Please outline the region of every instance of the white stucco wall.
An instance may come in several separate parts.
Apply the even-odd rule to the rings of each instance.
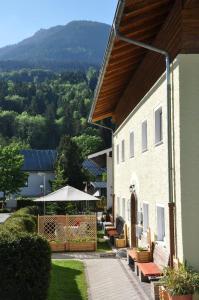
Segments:
[[[107,159],[106,157],[107,161],[107,208],[113,207],[112,206],[112,192],[113,192],[112,190],[113,182],[112,165],[112,157],[109,157],[108,153],[107,155]]]
[[[114,190],[116,198],[116,215],[117,213],[117,198],[120,197],[120,215],[122,215],[122,202],[126,200],[125,207],[125,219],[128,225],[130,223],[129,212],[129,203],[130,195],[129,186],[134,183],[138,202],[138,211],[141,211],[144,202],[149,203],[149,224],[152,234],[152,240],[157,236],[157,205],[165,207],[166,235],[164,243],[169,249],[169,243],[168,194],[168,182],[167,137],[167,123],[166,88],[165,75],[159,80],[141,102],[128,117],[123,124],[119,127],[114,136]],[[162,106],[163,134],[163,141],[160,145],[155,145],[155,110]],[[173,76],[173,85],[177,87],[173,97],[176,104],[175,113],[179,114],[179,72],[177,60],[174,65]],[[147,136],[148,144],[147,151],[142,152],[142,122],[147,120]],[[130,159],[130,132],[134,130],[134,157]],[[121,145],[123,138],[125,141],[125,161],[121,163]],[[120,147],[120,161],[117,165],[117,159],[116,148],[119,143]],[[176,124],[179,129],[179,118],[176,118]],[[181,235],[179,231],[179,236]]]
[[[199,183],[199,55],[180,55],[179,58],[180,93],[180,149],[181,155],[180,159],[181,175],[181,187],[182,219],[183,255],[187,262],[199,270],[199,240],[198,236],[199,224],[199,195],[198,191]]]
[[[28,181],[28,186],[23,188],[22,188],[20,193],[22,196],[26,196],[35,197],[40,196],[42,193],[40,186],[41,185],[43,185],[44,181],[44,176],[39,176],[38,173],[34,172],[32,172],[29,174]],[[54,173],[50,172],[46,172],[45,175],[45,182],[46,186],[45,193],[47,194],[51,191],[49,181],[54,179]]]

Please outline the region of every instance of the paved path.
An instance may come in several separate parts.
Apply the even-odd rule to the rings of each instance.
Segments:
[[[89,300],[143,300],[147,300],[151,299],[149,295],[150,291],[150,285],[145,283],[140,283],[136,275],[135,276],[128,266],[126,260],[117,259],[111,258],[105,258],[97,259],[85,259],[84,262],[86,267],[86,271],[89,289]]]
[[[9,213],[1,213],[0,216],[0,223],[4,223],[5,222],[7,218],[9,218],[11,214]]]

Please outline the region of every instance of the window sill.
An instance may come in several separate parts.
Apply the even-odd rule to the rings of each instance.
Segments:
[[[161,141],[160,141],[156,143],[155,142],[155,147],[159,146],[163,144],[163,140]]]
[[[146,149],[144,149],[143,148],[142,153],[144,153],[148,151],[147,147]]]

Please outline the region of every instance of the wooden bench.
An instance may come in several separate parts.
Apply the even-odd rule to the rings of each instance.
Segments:
[[[106,229],[107,235],[109,237],[112,244],[114,243],[114,238],[115,238],[122,234],[123,232],[123,230],[125,222],[123,218],[121,217],[117,217],[116,220],[116,227],[114,228]]]
[[[156,244],[154,248],[153,255],[153,262],[145,263],[136,263],[136,267],[137,275],[139,275],[140,279],[143,283],[145,281],[158,280],[163,274],[163,268],[169,265],[169,254],[167,250],[163,246]]]

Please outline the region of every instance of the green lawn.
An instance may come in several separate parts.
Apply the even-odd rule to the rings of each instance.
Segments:
[[[84,270],[84,265],[81,261],[67,260],[53,260],[52,263],[51,282],[50,284],[48,300],[88,300],[87,289],[87,285]]]
[[[104,236],[104,235],[103,231],[98,231],[97,236],[97,252],[103,252],[110,251],[111,249],[108,243],[108,241],[103,238]]]

